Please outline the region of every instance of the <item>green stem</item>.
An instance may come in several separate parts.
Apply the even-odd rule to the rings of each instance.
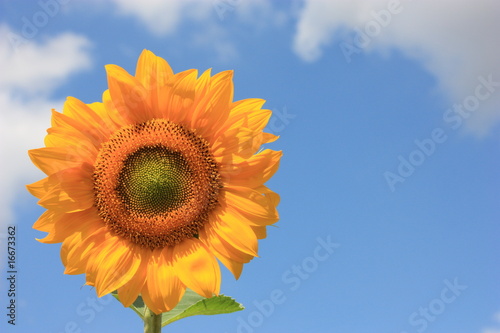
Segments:
[[[147,307],[145,308],[144,321],[144,333],[161,333],[162,314],[157,315]]]

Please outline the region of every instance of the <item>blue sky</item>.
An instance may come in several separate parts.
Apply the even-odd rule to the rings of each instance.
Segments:
[[[50,108],[61,109],[66,96],[74,96],[88,103],[99,101],[107,83],[103,65],[113,63],[133,72],[140,52],[147,48],[168,61],[176,72],[188,69],[235,70],[235,100],[254,97],[267,99],[265,106],[275,112],[267,129],[281,138],[268,146],[284,152],[280,169],[268,185],[281,195],[279,228],[269,228],[268,238],[260,242],[260,257],[247,264],[238,282],[223,268],[222,292],[245,304],[246,310],[229,315],[193,317],[168,326],[164,332],[337,332],[348,333],[381,332],[500,333],[499,187],[500,103],[500,45],[498,40],[500,5],[495,0],[463,1],[328,1],[312,0],[281,2],[238,0],[192,1],[60,1],[55,0],[27,1],[1,0],[0,5],[0,155],[2,162],[0,205],[1,262],[0,307],[5,312],[10,300],[7,294],[6,235],[9,226],[16,226],[16,326],[8,325],[5,313],[0,322],[1,332],[141,332],[141,320],[108,296],[98,300],[93,289],[84,285],[84,276],[64,276],[58,246],[35,242],[44,235],[30,227],[43,211],[23,187],[43,176],[28,160],[26,150],[43,146],[45,131],[50,125]]]

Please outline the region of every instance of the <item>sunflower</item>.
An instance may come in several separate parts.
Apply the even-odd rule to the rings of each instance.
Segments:
[[[212,76],[209,69],[200,76],[194,69],[174,74],[167,61],[144,49],[139,58],[134,77],[116,65],[106,65],[108,88],[104,93],[102,102],[87,104],[68,96],[61,114],[53,109],[51,125],[45,138],[45,147],[28,151],[31,161],[48,176],[26,187],[46,210],[34,224],[35,229],[48,233],[41,243],[62,243],[61,258],[67,274],[86,274],[86,284],[94,287],[99,297],[117,290],[120,302],[128,308],[140,294],[148,307],[157,314],[171,310],[177,305],[187,288],[207,298],[219,294],[221,279],[219,260],[238,279],[244,265],[258,255],[258,239],[266,238],[266,227],[278,221],[277,205],[280,197],[263,184],[277,171],[282,152],[260,149],[261,145],[274,141],[277,137],[263,131],[272,112],[261,108],[265,101],[260,99],[233,100],[233,71],[225,71]]]

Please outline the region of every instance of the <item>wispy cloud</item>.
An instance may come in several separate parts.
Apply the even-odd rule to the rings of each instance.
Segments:
[[[408,57],[416,60],[437,78],[441,88],[451,101],[459,102],[473,91],[478,76],[492,75],[495,80],[500,82],[500,44],[496,41],[500,25],[497,14],[500,9],[500,2],[493,0],[470,1],[464,0],[457,1],[405,0],[398,1],[372,0],[336,1],[320,0],[306,0],[300,13],[294,43],[294,50],[305,61],[315,61],[323,55],[325,47],[332,45],[342,48],[348,62],[363,52],[377,51],[386,52],[395,48],[405,53]],[[500,122],[500,93],[483,104],[481,110],[467,120],[466,129],[478,135],[485,135]]]
[[[493,319],[496,323],[497,328],[493,328],[491,327],[483,329],[481,333],[500,333],[500,311],[495,314],[494,313]]]
[[[183,1],[175,0],[171,1],[157,0],[136,1],[134,0],[111,0],[116,6],[118,14],[135,17],[153,33],[157,35],[168,35],[174,33],[181,22],[186,19],[192,19],[197,21],[205,19],[212,14],[213,6],[211,1],[199,1],[187,0]]]
[[[48,39],[40,45],[33,42],[27,43],[14,49],[6,37],[10,31],[8,27],[4,25],[0,27],[0,62],[3,64],[0,79],[0,87],[4,90],[21,90],[27,93],[47,93],[57,86],[65,79],[68,74],[80,69],[87,68],[90,66],[90,59],[82,50],[86,48],[90,45],[89,41],[85,38],[81,36],[69,33],[62,34],[52,39]]]
[[[250,29],[264,29],[270,26],[276,26],[283,25],[287,18],[286,13],[274,9],[272,2],[266,0],[240,1],[214,0],[210,1],[198,0],[173,0],[169,1],[157,0],[147,0],[139,2],[132,0],[108,0],[115,7],[115,14],[124,17],[128,17],[138,22],[149,31],[152,35],[160,37],[172,37],[188,24],[196,28],[193,34],[186,34],[186,44],[193,47],[206,50],[215,54],[217,61],[222,62],[229,62],[239,57],[235,41],[232,37],[231,27],[237,22]]]
[[[2,172],[0,176],[2,187],[0,194],[0,220],[2,231],[6,223],[13,223],[13,203],[17,195],[24,190],[24,183],[35,180],[35,175],[41,175],[29,161],[27,150],[33,148],[42,147],[45,130],[50,126],[50,108],[62,109],[63,100],[54,100],[49,97],[56,88],[65,82],[69,75],[87,68],[91,67],[91,60],[88,49],[91,43],[84,37],[69,33],[61,34],[57,36],[43,39],[39,43],[31,42],[16,48],[11,46],[7,37],[14,32],[6,25],[1,25],[0,30],[0,61],[3,73],[0,77],[0,131],[1,135],[0,156],[2,163]]]

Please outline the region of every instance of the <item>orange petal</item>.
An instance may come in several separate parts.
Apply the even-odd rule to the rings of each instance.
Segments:
[[[224,192],[223,196],[229,210],[245,219],[249,224],[256,225],[269,225],[279,221],[279,216],[276,207],[279,202],[279,196],[273,192],[264,187],[259,187],[259,190],[244,187],[230,186],[226,186],[222,191]]]
[[[190,124],[186,124],[186,119],[190,119],[190,114],[186,111],[190,109],[195,99],[196,93],[197,76],[198,74],[197,70],[193,69],[175,74],[168,83],[160,89],[159,102],[159,110],[162,117],[175,123],[188,125]]]
[[[207,249],[203,243],[196,239],[186,239],[174,247],[173,255],[173,259],[175,271],[183,284],[200,295],[209,298],[219,293],[221,279],[219,266],[213,255]]]
[[[264,130],[265,127],[269,121],[270,118],[272,114],[271,110],[263,109],[261,109],[250,113],[246,115],[245,119],[244,126],[252,129],[260,131]]]
[[[243,116],[248,116],[249,114],[253,114],[259,111],[265,103],[266,101],[262,99],[254,98],[248,98],[250,99],[245,99],[233,102],[230,107],[230,114],[231,118],[226,122],[229,124],[234,123],[234,120],[239,118]]]
[[[141,249],[137,248],[138,254],[140,257],[140,265],[135,275],[131,278],[129,282],[125,283],[122,287],[118,288],[118,294],[120,302],[126,307],[129,307],[137,298],[144,286],[146,282],[147,272],[147,264],[150,259],[152,251],[148,249]]]
[[[282,155],[282,151],[264,150],[264,151],[247,159],[237,159],[232,163],[225,163],[220,166],[222,178],[224,182],[230,185],[254,188],[263,184],[269,180],[277,170],[279,166],[280,159]]]
[[[151,251],[147,264],[146,269],[146,281],[141,292],[141,295],[145,303],[151,310],[157,314],[161,313],[165,311],[164,306],[163,300],[161,296],[161,287],[158,286],[158,276],[154,273],[157,273],[157,269],[159,266],[161,252],[161,249],[155,249]],[[148,279],[148,277],[151,273],[151,275]]]
[[[34,183],[27,185],[26,186],[27,190],[34,196],[39,199],[46,195],[46,194],[50,189],[48,185],[48,177],[46,177]]]
[[[123,118],[120,118],[121,122],[116,121],[117,114],[116,110],[108,110],[103,102],[96,102],[86,105],[98,115],[98,117],[102,119],[103,123],[107,128],[107,131],[110,135],[123,126]]]
[[[154,117],[149,101],[148,93],[139,80],[129,74],[121,67],[114,65],[106,65],[105,67],[107,72],[109,91],[112,101],[116,110],[133,123],[141,123],[151,119]]]
[[[85,136],[73,129],[70,129],[66,127],[52,127],[47,130],[48,134],[45,138],[44,142],[47,147],[64,147],[68,151],[76,155],[81,156],[84,161],[91,163],[94,161],[98,153],[97,147]]]
[[[55,221],[59,219],[64,213],[59,212],[55,212],[51,210],[47,210],[37,219],[32,228],[40,231],[49,232],[53,230]]]
[[[99,149],[104,139],[105,139],[100,131],[98,132],[87,124],[74,119],[65,114],[60,113],[54,110],[52,112],[52,128],[49,129],[48,132],[55,131],[67,134],[68,137],[74,137],[80,139],[84,145],[88,146],[92,146],[97,149]],[[58,144],[57,147],[65,147],[65,145]],[[56,146],[54,142],[54,146]]]
[[[259,121],[263,121],[267,122],[270,117],[271,111],[269,110],[262,110],[261,108],[266,101],[262,99],[251,98],[233,102],[229,107],[229,115],[225,123],[216,130],[214,137],[217,138],[222,134],[232,129],[242,127],[246,127],[257,130],[261,130],[265,127],[259,127],[258,125]]]
[[[254,257],[253,255],[250,255],[237,249],[223,238],[221,236],[217,235],[219,239],[221,246],[222,244],[223,249],[220,253],[229,258],[237,262],[243,263],[247,263],[251,261]]]
[[[43,243],[58,243],[64,241],[68,237],[74,233],[83,229],[88,228],[91,224],[95,224],[97,215],[93,209],[79,212],[65,214],[61,214],[58,219],[54,219],[53,228],[46,237],[37,240]]]
[[[147,271],[147,287],[143,292],[146,302],[153,305],[152,309],[156,314],[172,310],[177,304],[178,304],[184,294],[186,287],[180,280],[177,275],[178,274],[174,269],[172,261],[172,249],[168,247],[162,250],[155,250],[148,264]]]
[[[239,157],[248,158],[252,156],[259,148],[262,141],[259,139],[260,133],[244,127],[238,127],[240,128],[235,128],[228,131],[223,134],[216,139],[212,147],[214,156],[219,162],[227,163],[235,160]]]
[[[219,236],[235,248],[243,252],[253,256],[258,256],[258,242],[255,234],[249,225],[245,223],[229,210],[225,209],[219,209],[217,214],[213,214],[214,218],[210,222],[211,227],[214,229]]]
[[[267,227],[265,226],[254,226],[252,225],[251,227],[255,234],[258,240],[259,239],[265,239],[267,236]]]
[[[110,94],[109,89],[108,89],[103,92],[102,98],[103,102],[104,103],[102,103],[106,113],[112,122],[116,126],[115,130],[124,126],[130,123],[130,122],[126,116],[126,113],[123,114],[119,112],[119,111],[115,106],[112,99]]]
[[[135,274],[140,265],[140,261],[141,257],[138,253],[136,245],[132,245],[117,236],[112,236],[101,244],[97,246],[94,252],[95,256],[89,259],[87,266],[87,279],[94,284],[99,298],[121,287],[131,279]]]
[[[207,69],[198,79],[196,83],[196,95],[204,96],[209,88],[212,80],[211,75],[211,69]]]
[[[105,117],[103,118],[96,114],[88,105],[73,97],[68,97],[64,104],[63,110],[63,114],[75,120],[81,126],[75,125],[74,126],[81,130],[82,133],[91,138],[92,138],[101,143],[107,140],[111,132]]]
[[[61,248],[60,255],[62,263],[66,267],[65,274],[71,274],[74,270],[79,272],[75,274],[79,274],[84,273],[85,265],[82,265],[82,267],[78,267],[80,264],[74,261],[76,260],[68,261],[68,254],[80,245],[82,240],[81,233],[74,233],[74,234],[65,239]],[[71,263],[72,267],[71,272],[68,273],[68,264]]]
[[[84,166],[77,168],[72,168],[60,171],[48,177],[46,185],[47,191],[44,196],[38,202],[42,207],[67,213],[85,210],[94,205],[93,187],[92,174],[93,168]]]
[[[151,107],[156,119],[162,115],[156,113],[159,112],[158,101],[160,90],[160,88],[167,84],[173,75],[173,71],[169,65],[163,58],[155,56],[150,50],[144,50],[140,56],[137,64],[135,77],[140,81],[149,95]]]
[[[159,314],[163,312],[163,304],[161,299],[159,298],[154,298],[151,296],[148,288],[144,286],[141,292],[141,296],[146,306],[152,311],[156,314]]]
[[[198,129],[198,133],[203,136],[209,138],[215,133],[217,129],[221,127],[229,116],[229,107],[232,102],[233,94],[233,82],[232,84],[233,71],[225,71],[212,76],[210,88],[200,99],[196,101],[191,118],[191,127]]]
[[[82,158],[73,151],[58,147],[45,147],[43,148],[33,149],[28,151],[29,156],[33,163],[42,171],[46,174],[50,175],[62,170],[69,168],[80,166],[82,162]]]
[[[233,275],[238,280],[241,275],[243,269],[244,263],[241,263],[223,255],[219,254],[217,257],[224,265]]]
[[[238,255],[239,262],[233,254],[236,250],[231,247],[232,251],[228,250],[226,246],[228,246],[223,244],[218,235],[216,235],[214,231],[206,227],[200,231],[200,239],[210,250],[224,265],[228,269],[232,272],[237,280],[241,274],[243,268],[243,264],[250,261],[254,257],[240,252]],[[240,256],[247,256],[247,258],[241,259]]]
[[[92,253],[96,245],[110,237],[106,227],[96,223],[88,225],[79,232],[77,232],[65,239],[62,246],[60,255],[63,263],[66,268],[64,274],[80,274],[85,273],[88,259],[89,258],[88,253]]]

